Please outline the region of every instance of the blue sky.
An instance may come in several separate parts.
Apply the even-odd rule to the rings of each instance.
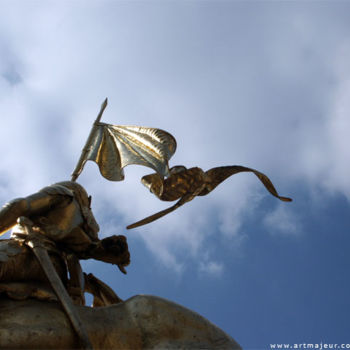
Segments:
[[[48,184],[69,179],[89,131],[104,98],[110,99],[102,121],[114,124],[151,126],[165,129],[175,136],[179,145],[170,165],[198,166],[206,170],[216,166],[237,164],[255,168],[268,175],[281,195],[294,198],[292,203],[283,203],[269,195],[252,174],[239,174],[227,180],[206,197],[198,198],[157,222],[126,232],[125,226],[169,206],[151,195],[140,183],[140,178],[152,170],[138,166],[125,168],[126,181],[113,183],[101,178],[95,164],[87,164],[78,180],[93,197],[92,206],[101,227],[101,237],[113,234],[127,234],[132,260],[127,277],[108,264],[91,261],[84,263],[85,271],[92,272],[110,285],[124,300],[136,294],[152,294],[170,299],[198,312],[227,332],[246,349],[264,349],[271,343],[350,343],[349,214],[350,184],[349,180],[350,86],[350,3],[333,1],[43,1],[10,1],[0,0],[0,104],[1,126],[0,198],[2,202],[32,193]]]

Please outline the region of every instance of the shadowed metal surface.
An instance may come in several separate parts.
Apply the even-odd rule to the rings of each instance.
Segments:
[[[190,310],[168,300],[153,296],[139,295],[133,297],[122,303],[106,307],[94,308],[79,306],[75,307],[80,317],[83,321],[94,349],[128,349],[132,350],[173,349],[219,349],[224,350],[242,349],[235,340],[205,318]],[[77,339],[66,317],[57,303],[33,300],[19,301],[0,299],[0,347],[8,349],[72,349],[78,347]]]

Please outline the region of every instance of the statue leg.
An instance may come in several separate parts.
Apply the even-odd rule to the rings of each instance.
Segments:
[[[91,342],[78,314],[75,309],[73,303],[56,271],[43,244],[41,235],[33,231],[30,224],[30,220],[24,217],[19,217],[18,223],[23,226],[28,236],[25,243],[32,249],[34,253],[45,273],[51,285],[71,322],[73,327],[78,335],[83,348],[89,350],[93,350]]]

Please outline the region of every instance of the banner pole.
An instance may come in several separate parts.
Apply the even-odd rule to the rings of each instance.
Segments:
[[[108,99],[106,98],[102,104],[100,110],[100,111],[96,119],[93,124],[92,128],[82,151],[80,157],[76,166],[71,176],[71,181],[76,181],[82,170],[83,165],[86,159],[86,155],[88,152],[91,145],[91,141],[94,135],[94,132],[96,127],[100,121],[103,113],[108,103]]]

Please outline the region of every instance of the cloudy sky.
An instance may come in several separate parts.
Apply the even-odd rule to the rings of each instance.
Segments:
[[[95,164],[89,162],[78,180],[93,197],[92,207],[101,227],[101,238],[115,233],[127,235],[132,261],[126,276],[107,264],[91,261],[84,263],[85,271],[92,272],[110,285],[124,300],[136,294],[152,294],[167,298],[198,312],[227,332],[246,349],[264,349],[271,343],[350,343],[349,320],[350,307],[349,258],[350,140],[350,1],[318,1],[30,1],[0,0],[0,150],[0,199],[2,203],[14,198],[28,195],[48,184],[69,179],[104,97],[110,98],[102,120],[111,124],[152,126],[169,131],[177,140],[179,146],[169,165],[198,166],[206,170],[216,166],[237,164],[255,168],[268,175],[281,195],[292,197],[293,203],[284,203],[271,196],[252,174],[238,174],[227,180],[206,197],[197,198],[171,214],[149,225],[127,231],[125,226],[167,207],[169,203],[158,201],[140,182],[140,178],[152,170],[139,166],[128,166],[124,182],[110,182],[101,177]]]

